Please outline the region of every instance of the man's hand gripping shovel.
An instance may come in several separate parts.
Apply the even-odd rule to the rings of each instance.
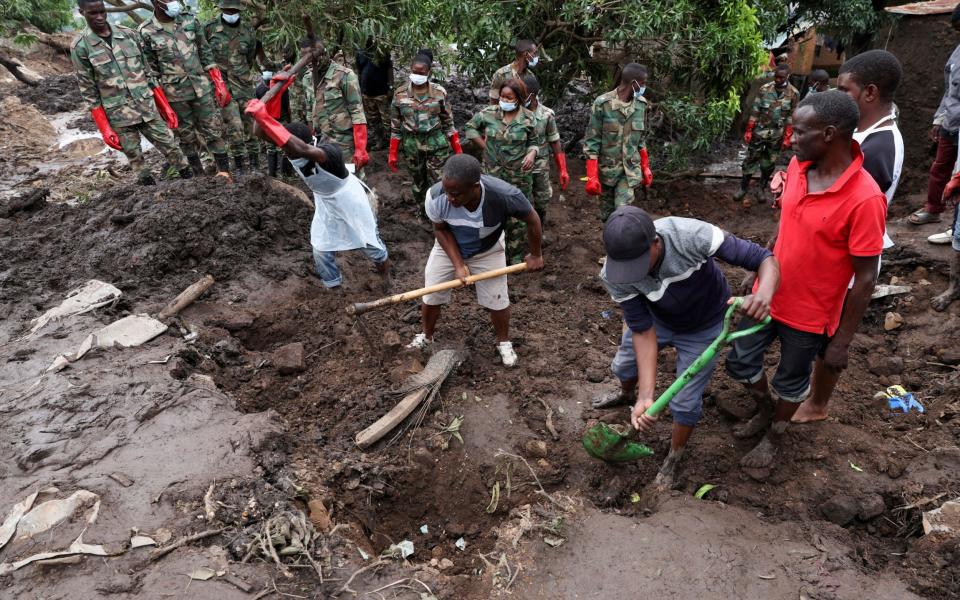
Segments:
[[[669,403],[672,398],[698,373],[711,362],[716,354],[721,348],[737,339],[750,335],[766,327],[770,320],[770,316],[746,330],[731,332],[731,323],[734,312],[740,309],[744,298],[735,298],[726,311],[721,333],[706,349],[644,413],[649,416],[658,415]],[[646,456],[651,456],[655,453],[647,446],[637,441],[633,441],[633,432],[622,433],[605,423],[601,422],[589,428],[584,435],[582,442],[585,449],[591,456],[609,462],[630,462]]]

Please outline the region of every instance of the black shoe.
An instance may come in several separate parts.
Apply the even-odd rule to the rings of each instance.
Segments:
[[[226,154],[214,154],[214,159],[216,164],[216,168],[218,172],[230,172],[229,159]]]
[[[245,160],[243,156],[234,156],[234,172],[238,175],[242,175],[245,170]]]
[[[202,176],[204,173],[202,162],[199,155],[191,155],[186,157],[192,171],[195,176]]]
[[[156,185],[156,181],[153,175],[149,169],[143,169],[138,173],[137,182],[138,185],[149,186]]]
[[[249,166],[252,173],[258,172],[261,168],[259,160],[259,153],[250,153],[248,159],[249,157]]]
[[[269,152],[267,156],[267,161],[268,175],[271,177],[276,177],[278,169],[279,158],[280,158],[279,154],[273,152]]]
[[[181,179],[190,179],[194,176],[193,173],[189,167],[179,171],[179,175]]]

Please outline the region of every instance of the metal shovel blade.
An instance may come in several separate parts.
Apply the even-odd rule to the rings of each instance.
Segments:
[[[582,442],[585,449],[591,456],[605,461],[618,463],[629,462],[648,456],[652,456],[654,452],[647,446],[638,442],[630,440],[630,436],[602,422],[589,428],[584,435]]]

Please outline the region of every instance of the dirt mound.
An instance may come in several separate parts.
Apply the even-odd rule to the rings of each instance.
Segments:
[[[30,290],[61,291],[91,277],[104,278],[137,295],[162,287],[181,287],[196,279],[198,272],[209,273],[219,280],[227,279],[240,269],[253,268],[270,276],[281,277],[290,266],[277,267],[257,261],[268,248],[307,248],[311,209],[287,187],[280,187],[263,177],[255,177],[234,185],[210,178],[166,182],[150,187],[131,185],[116,186],[87,203],[76,206],[52,205],[17,222],[0,267],[0,298],[9,299],[30,295]]]
[[[80,94],[75,74],[65,74],[63,75],[49,76],[43,79],[37,87],[19,86],[15,93],[24,102],[33,104],[45,114],[54,114],[83,108],[83,101]]]

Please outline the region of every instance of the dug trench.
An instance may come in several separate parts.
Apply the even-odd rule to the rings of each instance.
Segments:
[[[297,181],[279,182],[255,175],[230,183],[206,178],[142,188],[115,181],[75,205],[46,202],[39,186],[3,203],[0,226],[9,240],[0,265],[0,299],[8,348],[27,323],[91,277],[111,282],[125,293],[121,300],[94,313],[99,320],[153,311],[205,273],[217,282],[136,365],[116,350],[91,358],[95,394],[77,377],[36,397],[62,407],[62,396],[148,397],[161,412],[172,394],[212,379],[216,387],[204,401],[226,416],[236,407],[252,436],[242,443],[222,425],[186,434],[181,451],[195,481],[171,488],[165,516],[182,529],[216,472],[202,457],[223,442],[250,455],[220,463],[225,472],[252,472],[222,492],[220,521],[238,532],[210,542],[233,548],[257,512],[236,507],[288,503],[350,527],[331,581],[320,585],[299,571],[297,589],[325,598],[370,557],[406,539],[415,543],[410,565],[423,565],[438,597],[588,597],[601,587],[609,598],[629,597],[639,571],[651,589],[685,598],[709,586],[730,596],[759,597],[855,598],[872,588],[878,597],[950,598],[960,593],[956,538],[921,534],[920,513],[958,494],[960,389],[956,346],[945,333],[960,327],[960,306],[940,315],[928,310],[929,298],[945,285],[947,250],[924,243],[928,233],[897,224],[917,198],[897,199],[890,225],[897,246],[886,254],[881,282],[911,286],[910,293],[874,300],[851,350],[851,358],[825,423],[792,427],[778,467],[762,482],[745,475],[736,464],[756,440],[734,441],[729,429],[757,407],[718,369],[675,489],[658,495],[647,487],[668,447],[669,417],[646,440],[657,456],[622,467],[595,462],[580,448],[580,434],[594,421],[625,422],[627,409],[592,410],[589,398],[615,384],[608,367],[621,332],[620,316],[597,278],[602,251],[595,203],[579,189],[580,163],[572,160],[573,187],[553,200],[545,228],[545,271],[511,277],[512,335],[521,362],[508,370],[497,362],[491,326],[469,290],[458,291],[441,319],[436,348],[455,347],[466,355],[432,404],[371,449],[358,450],[353,438],[399,401],[393,390],[427,363],[428,354],[403,348],[420,328],[417,303],[397,305],[353,319],[343,308],[379,296],[379,278],[361,255],[342,254],[345,289],[332,293],[310,275],[308,196]],[[777,218],[766,206],[745,210],[730,202],[733,180],[663,177],[640,203],[654,214],[697,217],[763,244]],[[419,219],[404,175],[380,170],[386,156],[375,152],[369,180],[379,193],[381,232],[395,262],[394,291],[418,288],[433,234]],[[85,468],[57,463],[59,446],[26,439],[14,448],[7,477]],[[38,350],[23,348],[8,356],[3,376],[20,381],[58,344],[80,342],[79,327],[56,330]],[[872,396],[890,384],[902,384],[923,401],[925,414],[894,414]],[[103,451],[122,466],[130,457],[106,442],[92,456],[76,455],[95,469]],[[624,567],[625,557],[642,547],[653,552],[638,571]],[[5,404],[0,419],[11,436],[21,435],[15,411]],[[658,390],[672,382],[670,351],[662,354]],[[118,589],[153,594],[150,576]],[[706,482],[717,486],[700,501],[690,498]],[[899,314],[900,327],[886,330],[887,313]],[[174,478],[178,469],[169,464],[154,476]],[[23,590],[37,583],[27,576],[11,584]],[[373,590],[391,579],[357,580]],[[185,405],[167,417],[193,418]],[[744,274],[726,269],[730,282],[738,283]],[[42,183],[55,186],[65,183],[55,175]]]

